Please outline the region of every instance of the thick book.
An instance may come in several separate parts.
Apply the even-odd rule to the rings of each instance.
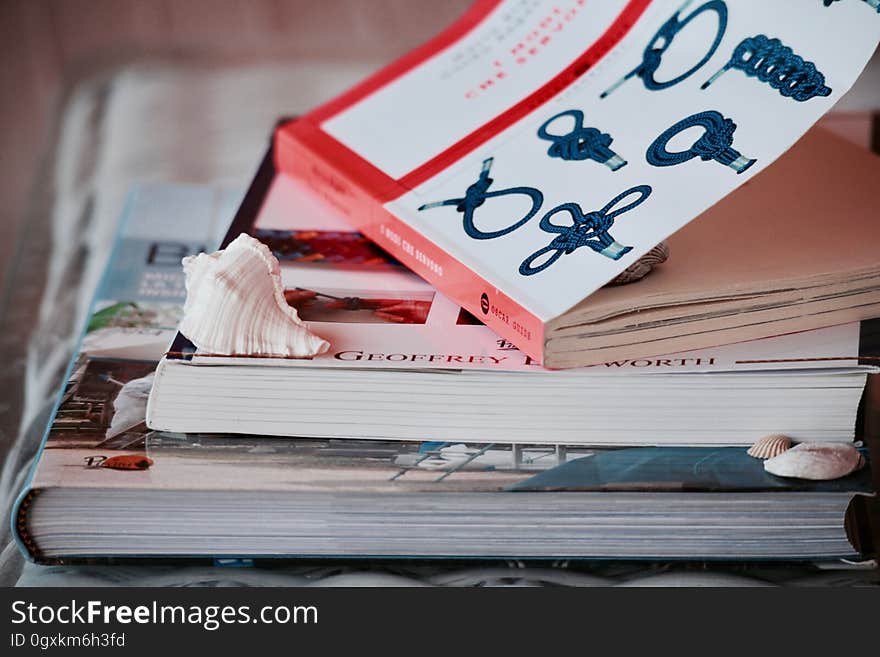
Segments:
[[[216,248],[237,196],[206,188],[162,185],[141,189],[128,204],[127,219],[96,298],[80,350],[72,364],[31,478],[16,505],[12,523],[24,552],[41,563],[145,559],[378,559],[382,558],[545,559],[549,558],[814,560],[865,559],[876,554],[873,469],[876,453],[869,440],[860,445],[869,465],[843,479],[818,483],[774,477],[739,447],[597,449],[574,445],[496,444],[443,441],[371,441],[173,433],[149,429],[144,422],[147,393],[157,360],[169,349],[183,302],[182,255]],[[291,259],[388,267],[386,257],[354,233],[315,230],[306,232],[260,233]],[[384,306],[346,310],[371,326],[419,316],[413,308]],[[339,316],[341,309],[314,296],[310,313]],[[470,323],[461,325],[495,339],[485,327]],[[255,207],[250,192],[241,207]]]
[[[880,22],[865,3],[742,0],[736,3],[617,0],[602,3],[481,1],[447,31],[347,92],[277,131],[277,161],[281,170],[313,187],[360,231],[535,360],[554,368],[593,364],[628,356],[636,344],[644,357],[860,320],[880,314],[880,268],[873,248],[880,238],[873,184],[880,174],[880,160],[829,136],[814,134],[766,170],[849,88],[878,44]],[[662,274],[632,286],[612,290],[601,288],[659,242],[698,216],[689,241],[672,245],[670,260],[680,265],[681,279]],[[727,222],[726,241],[713,241],[718,222]]]
[[[271,152],[265,159],[224,240],[224,246],[244,232],[264,241],[278,257],[286,298],[312,330],[332,344],[329,352],[308,360],[219,355],[198,350],[181,335],[157,369],[147,409],[147,425],[158,431],[255,434],[342,439],[404,440],[601,445],[748,445],[765,434],[785,433],[800,441],[853,441],[857,411],[867,377],[880,363],[876,321],[866,321],[719,347],[646,358],[636,345],[627,356],[595,366],[561,371],[547,370],[351,229],[337,212],[298,182],[276,173]],[[725,224],[719,221],[717,241],[725,241]],[[679,262],[671,262],[667,274],[677,277]]]

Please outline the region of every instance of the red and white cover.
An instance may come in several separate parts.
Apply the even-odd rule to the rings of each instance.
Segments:
[[[851,86],[880,40],[880,17],[866,3],[792,0],[689,0],[683,3],[657,0],[482,0],[445,32],[334,100],[277,130],[276,159],[281,171],[306,181],[361,231],[533,358],[542,359],[546,323],[586,298],[655,245],[750,178],[788,149]]]

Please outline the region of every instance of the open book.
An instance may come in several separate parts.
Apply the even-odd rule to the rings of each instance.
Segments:
[[[685,3],[613,0],[600,3],[482,1],[444,33],[356,87],[276,132],[279,168],[315,188],[357,228],[506,339],[549,368],[592,364],[630,354],[654,355],[847,322],[879,314],[878,262],[873,247],[880,237],[873,186],[880,175],[879,160],[826,136],[814,135],[765,172],[852,84],[880,39],[880,20],[865,3],[822,3],[797,0]],[[693,230],[671,244],[671,267],[646,282],[620,290],[600,289],[640,256],[700,214]],[[719,200],[745,182],[745,188],[713,208]]]

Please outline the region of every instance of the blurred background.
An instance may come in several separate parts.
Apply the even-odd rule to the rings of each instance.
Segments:
[[[468,0],[103,0],[0,0],[0,183],[0,271],[6,270],[25,211],[28,192],[33,191],[33,177],[39,156],[47,150],[54,117],[67,90],[78,81],[104,70],[147,59],[166,58],[214,60],[218,66],[266,60],[387,61],[426,39],[456,17],[469,4]]]

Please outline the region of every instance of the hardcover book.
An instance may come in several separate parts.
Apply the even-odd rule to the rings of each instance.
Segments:
[[[173,433],[148,429],[144,421],[146,396],[157,360],[168,350],[183,303],[182,255],[215,248],[238,195],[194,186],[157,185],[139,190],[128,205],[127,218],[96,299],[81,347],[71,367],[34,470],[16,506],[13,523],[22,548],[31,559],[51,563],[137,559],[314,558],[550,558],[822,560],[869,558],[876,553],[872,440],[860,445],[869,465],[842,479],[824,483],[774,477],[740,447],[705,447],[605,449],[565,444],[502,444],[437,441],[346,440]],[[384,255],[356,234],[324,223],[321,230],[290,229],[268,222],[260,234],[282,255],[295,262],[329,261],[335,267],[377,267],[384,277],[395,270]],[[349,312],[365,327],[420,326],[426,308],[389,297],[365,297],[379,303],[348,310],[317,294],[293,299],[327,323],[345,324]],[[437,302],[437,295],[425,286],[407,289],[408,300]],[[839,347],[853,338],[816,331],[812,340]],[[495,337],[485,327],[472,323],[456,324],[494,344]],[[364,335],[361,349],[376,350],[376,336]],[[237,218],[245,216],[255,197],[249,193]],[[320,209],[304,202],[296,207],[306,214]],[[805,344],[792,343],[787,354],[802,352]],[[729,352],[720,367],[735,367]]]
[[[751,0],[696,2],[617,0],[602,3],[496,0],[479,2],[451,28],[346,93],[276,131],[279,169],[313,187],[360,231],[536,361],[555,368],[599,363],[631,355],[634,344],[649,356],[855,321],[879,314],[878,264],[873,247],[879,239],[873,184],[880,173],[878,158],[827,137],[805,138],[798,157],[786,156],[767,170],[853,83],[880,39],[880,20],[867,4]],[[617,291],[602,287],[659,242],[698,216],[691,240],[670,251],[684,278],[663,276]],[[730,228],[725,243],[712,242],[714,224],[725,220]]]
[[[555,558],[815,560],[868,559],[877,552],[870,519],[876,517],[870,467],[876,455],[870,439],[859,446],[869,466],[829,483],[774,477],[740,447],[703,447],[606,449],[572,445],[499,444],[444,441],[371,441],[173,433],[148,429],[144,421],[146,399],[156,362],[168,349],[184,298],[180,256],[215,248],[238,195],[199,187],[155,186],[140,190],[128,204],[127,221],[110,261],[78,353],[71,366],[32,476],[17,503],[12,522],[24,552],[41,563],[144,559],[311,558],[377,559],[382,558],[551,559]],[[290,229],[267,225],[260,234],[294,262],[327,260],[337,267],[377,267],[387,276],[388,258],[351,231]],[[419,326],[426,308],[397,298],[360,296],[380,303],[348,310],[317,294],[292,298],[329,324],[352,312],[368,326]],[[425,285],[407,289],[407,301],[438,301]],[[816,332],[813,339],[840,347],[851,337]],[[495,340],[487,328],[469,322],[461,325]],[[376,336],[364,336],[363,350],[374,350]],[[731,352],[719,366],[734,367]],[[805,347],[791,344],[789,355]]]

